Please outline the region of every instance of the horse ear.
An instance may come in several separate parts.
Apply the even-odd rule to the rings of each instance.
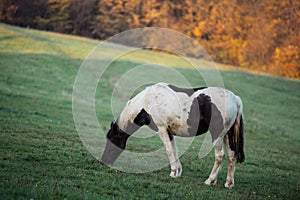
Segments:
[[[110,127],[112,128],[113,127],[113,123],[112,121]]]

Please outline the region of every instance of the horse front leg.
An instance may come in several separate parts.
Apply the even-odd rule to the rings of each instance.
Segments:
[[[166,130],[159,130],[158,134],[163,143],[164,144],[171,168],[171,172],[170,175],[172,178],[176,178],[180,176],[182,172],[182,168],[179,160],[176,146],[174,138],[171,138]]]
[[[217,176],[221,167],[221,163],[224,157],[223,141],[219,140],[218,142],[217,140],[214,146],[215,156],[215,160],[214,165],[212,169],[211,173],[209,177],[205,182],[206,185],[215,185],[217,182]]]
[[[176,145],[175,139],[174,137],[170,137],[171,143],[172,146],[175,159],[175,166],[176,170],[171,172],[170,176],[173,177],[180,177],[182,173],[182,166],[179,159],[177,146]]]

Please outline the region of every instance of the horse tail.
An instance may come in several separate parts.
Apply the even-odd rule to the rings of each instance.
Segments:
[[[244,151],[244,135],[243,118],[242,114],[243,115],[242,111],[243,109],[243,105],[240,97],[236,96],[236,101],[238,110],[237,113],[236,119],[234,124],[233,127],[235,150],[237,161],[239,163],[240,163],[244,162],[245,158]]]

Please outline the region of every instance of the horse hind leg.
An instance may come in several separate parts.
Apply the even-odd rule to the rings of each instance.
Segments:
[[[226,181],[227,182],[223,185],[227,188],[231,189],[234,185],[234,180],[235,164],[234,162],[235,158],[235,151],[231,149],[229,142],[229,136],[227,135],[225,135],[224,139],[224,143],[226,147],[227,151],[228,159],[229,163],[227,176]]]
[[[212,169],[211,173],[209,177],[205,182],[206,185],[215,185],[217,182],[217,176],[221,167],[221,163],[223,159],[225,154],[224,155],[223,140],[222,142],[220,137],[215,143],[214,146],[215,156],[215,160],[214,165]]]

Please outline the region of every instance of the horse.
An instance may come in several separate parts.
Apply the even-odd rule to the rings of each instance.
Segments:
[[[243,106],[241,98],[230,91],[226,89],[218,87],[180,88],[173,85],[161,82],[147,87],[129,100],[116,121],[111,123],[110,129],[106,136],[106,145],[101,160],[102,164],[112,165],[126,147],[126,143],[129,137],[142,126],[146,125],[158,134],[164,145],[167,153],[171,169],[170,176],[174,178],[180,177],[182,173],[182,166],[179,158],[174,136],[188,137],[192,137],[200,135],[209,131],[212,137],[215,156],[214,164],[211,172],[208,178],[204,183],[207,185],[215,185],[217,181],[217,176],[221,167],[221,163],[225,155],[224,150],[224,146],[226,147],[229,163],[228,171],[225,186],[227,188],[232,188],[234,184],[235,158],[238,163],[242,163],[245,159],[244,151],[243,114],[242,112]]]

